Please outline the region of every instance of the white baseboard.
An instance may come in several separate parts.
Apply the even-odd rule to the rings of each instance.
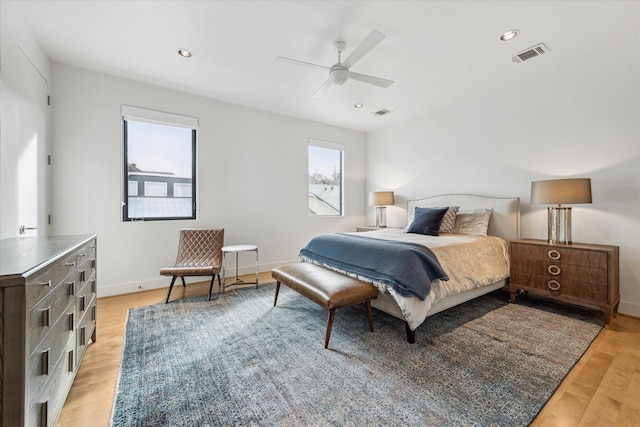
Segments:
[[[637,304],[625,302],[621,301],[618,308],[618,312],[624,314],[631,316],[640,318],[640,304]]]
[[[105,297],[163,288],[168,288],[171,280],[170,277],[160,276],[155,278],[133,282],[107,285],[102,286],[98,278],[98,297]],[[284,261],[276,263],[262,264],[259,267],[259,272],[267,272],[278,266],[286,264],[298,262],[296,258],[295,260]],[[241,276],[246,275],[255,274],[255,265],[249,265],[247,266],[240,266],[237,273]],[[187,284],[205,281],[210,279],[204,277],[185,278]],[[235,267],[231,268],[227,268],[226,274],[228,279],[235,276]],[[178,278],[175,284],[182,284]]]

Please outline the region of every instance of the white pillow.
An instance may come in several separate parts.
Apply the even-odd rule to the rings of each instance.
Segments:
[[[464,210],[458,211],[454,228],[452,233],[461,234],[474,235],[487,236],[488,226],[492,212],[492,209],[488,208],[489,209]]]

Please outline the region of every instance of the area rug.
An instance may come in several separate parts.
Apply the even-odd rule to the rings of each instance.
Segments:
[[[603,327],[602,315],[598,312],[531,299],[509,305],[506,293],[492,293],[428,318],[417,330],[415,344],[407,344],[403,322],[374,309],[375,332],[369,332],[364,306],[356,306],[337,310],[329,349],[323,349],[327,311],[287,288],[282,286],[277,307],[273,307],[274,283],[230,291],[209,302],[204,296],[129,310],[122,359],[112,417],[112,426],[314,426],[396,425],[401,426],[524,426],[529,424]]]

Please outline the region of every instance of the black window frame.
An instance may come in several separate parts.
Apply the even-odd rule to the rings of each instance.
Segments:
[[[123,145],[124,149],[123,158],[123,188],[122,219],[123,222],[156,221],[197,220],[197,150],[197,128],[190,127],[192,136],[191,141],[191,160],[192,164],[191,185],[191,216],[165,217],[129,217],[129,172],[128,149],[128,121],[147,122],[154,123],[148,120],[123,117]],[[161,123],[162,125],[182,127],[171,123]]]

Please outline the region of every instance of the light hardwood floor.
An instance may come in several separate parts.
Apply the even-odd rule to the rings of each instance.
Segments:
[[[533,427],[548,426],[568,427],[573,426],[640,426],[640,319],[619,315],[599,335],[585,354],[566,378],[533,423]],[[135,307],[163,302],[166,295],[166,289],[155,290],[98,299],[98,323],[97,342],[89,346],[56,426],[66,427],[109,426],[122,348],[125,323],[128,309]],[[208,282],[187,285],[186,289],[177,284],[172,293],[172,300],[194,295],[202,295],[208,293]],[[272,282],[270,273],[260,273],[259,283]],[[249,282],[255,276],[250,275],[243,278]]]

